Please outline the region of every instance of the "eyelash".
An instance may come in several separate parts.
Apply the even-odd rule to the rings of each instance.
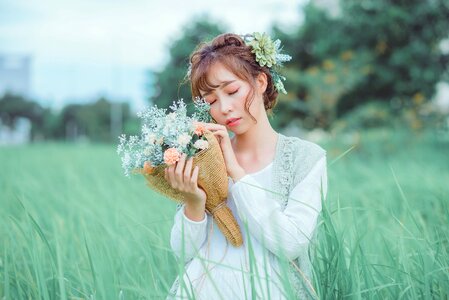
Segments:
[[[238,89],[233,92],[229,93],[229,95],[233,95],[239,91],[239,89]],[[217,101],[215,99],[214,101],[209,103],[209,105],[211,105]]]

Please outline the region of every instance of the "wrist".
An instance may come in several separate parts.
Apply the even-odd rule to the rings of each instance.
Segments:
[[[187,218],[193,221],[199,222],[200,221],[204,220],[205,210],[205,203],[191,202],[186,202],[185,205],[184,213]]]
[[[230,175],[233,181],[236,182],[246,175],[246,173],[243,168],[240,167],[240,168],[236,170],[236,171],[231,174]]]

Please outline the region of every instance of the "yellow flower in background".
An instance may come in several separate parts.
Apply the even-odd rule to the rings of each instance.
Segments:
[[[375,49],[378,54],[382,54],[385,53],[388,47],[387,43],[386,42],[382,40],[383,41],[379,41],[376,45]]]
[[[425,99],[424,95],[422,93],[418,92],[419,93],[414,94],[412,98],[413,102],[418,105],[423,103]]]
[[[353,51],[349,50],[345,51],[341,54],[341,59],[345,61],[347,61],[352,59],[354,54],[353,55]]]
[[[333,84],[337,82],[337,76],[334,74],[327,74],[324,79],[325,79],[325,83],[329,84]]]
[[[332,60],[328,59],[325,59],[323,63],[323,67],[324,69],[330,71],[328,70],[333,70],[335,68],[335,64]]]
[[[314,66],[309,68],[305,71],[309,74],[312,75],[316,75],[318,73],[319,69],[318,67]]]
[[[362,74],[366,75],[370,73],[371,73],[372,69],[372,66],[370,65],[366,65],[361,69],[362,73]]]

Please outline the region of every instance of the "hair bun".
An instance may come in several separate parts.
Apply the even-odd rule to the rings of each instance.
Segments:
[[[227,45],[231,45],[235,46],[240,47],[243,45],[244,45],[244,41],[239,37],[233,34],[228,34],[230,35],[225,36],[225,41]]]
[[[240,47],[245,45],[245,44],[242,38],[235,34],[230,33],[226,33],[218,36],[214,39],[212,46],[213,46],[215,50],[224,47],[231,46]]]

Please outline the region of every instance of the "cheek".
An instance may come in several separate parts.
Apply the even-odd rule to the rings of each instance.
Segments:
[[[250,100],[251,99],[248,99],[250,95],[250,91],[249,90],[245,90],[241,95],[240,100],[239,98],[239,103],[241,108],[245,109],[245,108],[247,104]]]
[[[221,115],[219,110],[216,106],[212,106],[214,107],[211,107],[209,112],[211,116],[215,121],[220,122],[220,115]]]

